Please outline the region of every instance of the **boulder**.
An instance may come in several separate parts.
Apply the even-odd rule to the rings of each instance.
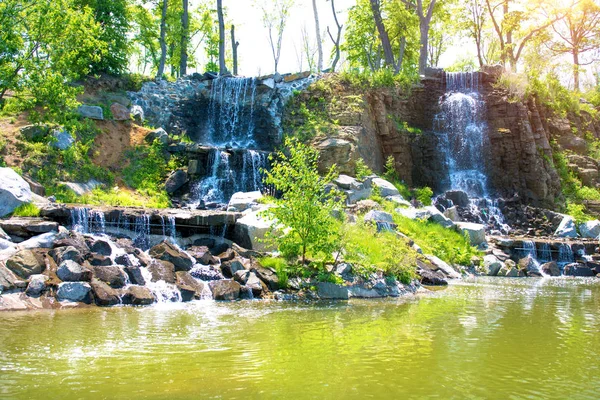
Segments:
[[[581,237],[586,238],[597,239],[600,235],[600,220],[592,220],[579,225],[579,230]]]
[[[53,248],[56,249],[64,247],[74,247],[82,255],[88,253],[90,250],[82,235],[78,235],[73,236],[73,237],[61,239],[56,240],[53,244]]]
[[[21,280],[1,263],[0,262],[0,294],[5,291],[15,289],[17,281]]]
[[[168,241],[164,241],[159,244],[151,248],[149,252],[150,256],[156,259],[166,261],[172,263],[175,267],[175,271],[190,271],[194,265],[194,260],[174,245]]]
[[[146,283],[141,270],[139,266],[129,265],[127,266],[123,266],[125,271],[128,276],[129,280],[132,284],[144,286]]]
[[[219,280],[215,281],[210,281],[209,286],[215,300],[226,300],[228,301],[237,299],[239,296],[241,287],[238,282],[231,280]]]
[[[40,274],[35,275],[31,275],[29,281],[26,291],[26,294],[31,297],[39,297],[46,288],[46,281],[48,281],[48,276]]]
[[[449,284],[442,273],[438,271],[433,271],[426,269],[421,269],[416,272],[421,277],[420,281],[422,285],[435,286],[445,286]]]
[[[60,184],[77,195],[80,196],[91,193],[95,188],[100,186],[103,184],[96,180],[92,179],[87,182],[83,183],[73,182],[60,182]]]
[[[359,190],[363,188],[363,187],[362,183],[357,180],[357,179],[347,175],[341,174],[335,179],[334,178],[334,182],[340,189],[349,190]]]
[[[456,222],[460,221],[460,217],[458,213],[458,210],[456,206],[454,206],[447,208],[443,213],[445,217],[454,222]]]
[[[82,117],[91,119],[102,120],[104,119],[103,114],[103,110],[101,107],[97,106],[84,105],[80,105],[77,110],[77,111]]]
[[[382,197],[395,196],[401,195],[398,190],[393,184],[388,181],[378,177],[372,179],[372,188],[378,188],[380,193]]]
[[[167,193],[172,194],[184,186],[189,180],[188,174],[185,170],[179,169],[180,170],[173,171],[168,177],[165,184],[165,189]]]
[[[370,210],[364,217],[364,221],[367,222],[376,222],[374,223],[381,222],[390,224],[394,224],[393,217],[390,213],[389,213],[382,211],[374,210]]]
[[[145,305],[149,305],[155,302],[156,298],[149,288],[141,286],[132,285],[128,287],[126,292],[123,298],[124,303],[138,306]]]
[[[245,268],[241,261],[237,259],[233,259],[235,260],[226,261],[221,264],[221,268],[222,272],[225,277],[232,278],[236,272],[241,270],[245,270]]]
[[[74,261],[68,259],[63,261],[62,261],[57,269],[56,273],[59,279],[66,282],[90,281],[92,277],[92,271],[86,267],[83,266]]]
[[[271,291],[275,291],[280,289],[279,279],[275,271],[269,268],[263,268],[259,263],[254,263],[251,271],[255,273],[260,280],[264,282]]]
[[[160,128],[157,129],[148,133],[146,137],[145,136],[145,141],[151,144],[152,143],[156,140],[160,140],[158,141],[163,144],[168,144],[169,138],[168,134],[167,133],[164,129]]]
[[[93,243],[90,247],[90,251],[105,256],[111,256],[112,254],[112,248],[110,244],[106,241],[102,240],[97,240],[93,242]]]
[[[463,191],[457,190],[452,190],[451,191],[447,191],[444,195],[446,199],[451,200],[454,205],[460,207],[468,207],[470,203],[470,201],[467,193]]]
[[[545,263],[541,267],[541,271],[545,274],[551,276],[560,276],[561,272],[559,267],[557,263],[553,261]]]
[[[568,276],[583,277],[591,277],[596,276],[591,268],[584,266],[578,263],[572,263],[564,266],[564,275]]]
[[[35,236],[23,242],[19,243],[19,247],[23,249],[35,249],[42,248],[47,249],[52,248],[57,239],[63,238],[64,233],[60,232],[48,232],[43,234]]]
[[[177,271],[176,274],[176,284],[182,293],[183,298],[184,292],[192,294],[192,298],[188,298],[188,301],[193,298],[197,299],[201,299],[203,296],[205,288],[205,283],[199,281],[194,278],[190,273],[183,271]],[[183,300],[186,301],[186,299]]]
[[[130,118],[130,112],[128,108],[118,103],[114,103],[110,106],[110,110],[114,120],[117,121],[122,121],[129,120]]]
[[[136,123],[141,124],[144,120],[144,112],[141,106],[137,105],[133,105],[131,108],[130,114],[133,118]]]
[[[250,208],[255,204],[263,197],[262,193],[259,191],[255,191],[251,192],[238,192],[234,193],[230,200],[228,204],[228,210],[237,211],[241,212],[246,210]]]
[[[386,200],[394,203],[397,205],[402,206],[406,208],[411,208],[413,207],[411,203],[403,198],[402,196],[398,194],[399,195],[389,196],[385,198]]]
[[[198,264],[189,272],[193,277],[204,281],[208,281],[221,280],[225,278],[218,267],[219,266],[208,265],[204,265]]]
[[[194,258],[197,263],[205,265],[215,265],[219,264],[219,260],[213,256],[210,252],[209,248],[206,246],[192,246],[185,251],[193,258]]]
[[[491,255],[488,255],[484,256],[483,261],[484,273],[489,276],[497,276],[499,272],[503,266],[503,264],[496,256],[489,254]]]
[[[45,262],[41,256],[30,250],[21,250],[9,258],[6,262],[6,267],[14,274],[23,279],[28,279],[31,275],[43,273],[45,267]]]
[[[567,215],[563,215],[560,223],[557,229],[554,234],[555,236],[560,237],[565,237],[574,238],[578,237],[576,226],[573,218]]]
[[[125,267],[129,266],[133,266],[134,264],[131,259],[129,254],[122,254],[120,255],[115,257],[114,259],[114,263],[121,266]]]
[[[234,275],[234,280],[246,287],[251,289],[253,297],[260,297],[263,292],[263,285],[264,285],[254,272],[249,271],[245,270],[238,270]]]
[[[3,217],[11,213],[22,204],[27,203],[32,201],[32,193],[29,185],[23,178],[10,168],[0,168],[0,217]]]
[[[110,257],[109,257],[94,253],[91,253],[88,257],[88,262],[93,266],[109,266],[113,264],[113,263]]]
[[[90,285],[94,296],[95,303],[99,306],[111,306],[116,305],[121,303],[121,300],[119,292],[104,282],[100,281],[96,279],[93,279]]]
[[[128,281],[128,277],[122,267],[114,265],[109,266],[93,266],[93,276],[98,280],[106,283],[113,288],[120,288],[124,286]]]
[[[348,300],[349,296],[348,288],[347,287],[328,282],[318,282],[316,286],[317,286],[317,293],[320,299],[331,299]]]
[[[80,264],[84,260],[79,250],[72,246],[66,246],[62,247],[56,248],[50,251],[49,255],[53,258],[57,265],[60,265],[63,261],[70,260]]]
[[[72,146],[75,140],[71,134],[64,129],[54,129],[52,132],[52,141],[50,144],[51,146],[60,150],[66,150]]]
[[[466,222],[457,222],[456,225],[459,231],[460,232],[468,234],[470,241],[473,246],[477,246],[481,244],[486,242],[485,231],[485,226],[481,224],[472,223]]]
[[[328,138],[315,145],[319,152],[318,167],[320,173],[324,174],[334,165],[336,165],[341,173],[350,174],[354,173],[356,164],[357,156],[354,146],[350,141],[338,138]]]
[[[262,210],[247,213],[241,218],[237,220],[234,229],[235,242],[248,249],[263,251],[268,251],[273,249],[269,244],[264,242],[265,236],[270,229],[274,222],[262,215]]]
[[[187,170],[188,175],[193,176],[200,175],[204,175],[206,172],[204,167],[202,163],[198,160],[192,159],[193,160],[189,160]]]
[[[44,140],[49,133],[50,129],[47,125],[27,125],[19,129],[20,133],[25,140],[32,142],[40,142]]]
[[[433,206],[426,207],[426,209],[430,212],[429,221],[431,221],[443,226],[443,227],[448,228],[453,228],[455,225],[453,221],[440,212],[437,208]]]
[[[65,301],[78,302],[91,303],[91,287],[89,283],[83,282],[65,282],[59,284],[56,296],[59,301]]]
[[[407,218],[415,220],[415,219],[428,220],[431,216],[431,210],[427,208],[418,208],[420,209],[412,208],[395,208],[395,212]]]
[[[435,256],[431,255],[425,255],[425,258],[434,266],[435,270],[439,270],[447,277],[453,279],[458,279],[461,277],[459,273],[452,268],[452,267],[442,260]]]
[[[57,232],[59,228],[59,223],[52,221],[47,221],[40,218],[13,217],[5,220],[0,220],[0,226],[6,234],[27,238],[44,233],[53,232]]]
[[[525,271],[527,275],[537,276],[541,274],[540,268],[540,264],[530,255],[526,256],[528,257],[524,257],[519,260],[518,265],[520,271]]]

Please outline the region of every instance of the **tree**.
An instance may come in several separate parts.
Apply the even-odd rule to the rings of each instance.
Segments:
[[[314,15],[315,23],[316,36],[317,48],[317,72],[321,72],[323,68],[323,54],[321,34],[319,20],[317,2],[317,0],[312,0],[313,11]]]
[[[304,55],[303,60],[305,56],[308,66],[308,70],[312,72],[315,70],[315,54],[317,51],[314,45],[311,41],[311,37],[307,31],[306,24],[301,29],[302,50]]]
[[[335,71],[337,64],[340,59],[340,47],[341,37],[343,26],[339,23],[335,7],[335,0],[331,0],[332,11],[334,19],[337,28],[337,32],[335,40],[328,26],[327,28],[327,32],[330,38],[334,45],[334,52],[335,56],[332,62],[331,71]]]
[[[419,19],[420,45],[419,62],[419,73],[423,74],[427,65],[428,55],[429,33],[430,26],[437,0],[430,0],[428,5],[423,2],[426,0],[401,0],[406,6],[415,11],[416,14]]]
[[[466,0],[464,6],[467,12],[463,17],[463,23],[469,35],[475,42],[479,66],[481,67],[486,63],[484,60],[484,28],[486,20],[485,0]]]
[[[222,0],[217,0],[218,27],[219,35],[219,73],[223,74],[227,73],[227,69],[225,61],[225,26],[223,13]]]
[[[581,65],[589,64],[593,62],[593,57],[591,61],[585,62],[580,58],[583,54],[597,49],[600,45],[600,6],[592,0],[582,0],[568,9],[565,17],[552,25],[554,31],[560,40],[551,44],[551,49],[558,54],[569,54],[572,56],[574,89],[580,91],[580,85],[579,78]]]
[[[295,0],[263,0],[262,2],[256,3],[262,12],[262,20],[265,27],[268,31],[268,38],[271,49],[274,62],[274,72],[278,73],[278,66],[281,54],[282,40],[290,10],[293,6]]]
[[[107,51],[103,55],[99,61],[94,63],[90,67],[90,72],[95,74],[99,73],[120,74],[128,68],[129,45],[127,34],[130,28],[130,18],[128,7],[127,0],[77,0],[74,5],[79,8],[88,7],[91,9],[94,19],[101,27],[101,32],[97,39],[105,43]]]
[[[129,14],[131,17],[131,26],[133,29],[132,43],[133,42],[132,50],[137,56],[138,70],[141,68],[143,74],[146,74],[146,70],[149,64],[153,70],[158,67],[160,60],[159,36],[155,28],[158,24],[157,20],[152,11],[140,4],[135,4],[130,6]]]
[[[238,73],[238,58],[237,54],[239,43],[235,38],[235,27],[232,23],[231,28],[231,42],[232,46],[233,68],[233,75],[237,75]]]
[[[384,56],[385,64],[387,67],[396,69],[396,64],[394,55],[388,33],[383,21],[381,13],[381,0],[370,0],[371,9],[373,14],[373,18],[377,29]]]
[[[168,0],[162,0],[162,10],[160,24],[160,36],[159,40],[160,46],[160,59],[157,72],[157,79],[161,79],[163,77],[167,54],[166,35],[166,25],[168,6]]]
[[[182,29],[180,51],[180,76],[183,76],[187,74],[188,53],[189,33],[189,21],[188,4],[188,0],[182,0],[182,7],[183,9],[181,15],[181,25]]]
[[[286,138],[285,143],[286,150],[277,152],[275,156],[271,156],[272,166],[271,171],[266,171],[265,183],[272,186],[282,193],[282,198],[276,201],[276,206],[268,209],[265,213],[272,219],[283,226],[279,233],[274,234],[274,239],[282,253],[287,256],[301,256],[302,264],[306,263],[306,253],[316,255],[320,253],[330,258],[336,240],[339,236],[339,231],[332,215],[334,210],[341,209],[341,205],[336,198],[336,192],[326,190],[326,185],[336,177],[335,166],[331,167],[325,176],[320,176],[317,169],[318,151],[311,147],[303,144],[296,139]]]

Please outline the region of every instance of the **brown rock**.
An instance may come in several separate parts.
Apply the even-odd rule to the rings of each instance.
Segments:
[[[240,293],[240,284],[232,280],[219,280],[217,281],[212,281],[208,284],[215,300],[234,300],[238,298]]]
[[[122,121],[129,120],[130,118],[130,112],[128,108],[118,103],[113,103],[110,107],[111,112],[114,120],[117,121]]]
[[[6,267],[17,276],[23,279],[27,279],[30,275],[43,273],[45,266],[43,257],[30,250],[21,250],[6,261]]]

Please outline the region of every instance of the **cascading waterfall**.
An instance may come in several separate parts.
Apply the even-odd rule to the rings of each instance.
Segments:
[[[559,246],[558,260],[558,264],[561,266],[574,262],[574,254],[572,249],[570,245],[566,243],[561,243]]]
[[[538,249],[538,253],[537,257],[540,262],[548,262],[552,261],[552,256],[550,246],[548,243],[542,243]]]
[[[146,251],[150,246],[150,236],[151,232],[150,223],[150,216],[147,214],[142,214],[144,215],[137,216],[133,227],[134,236],[133,241],[135,246],[140,248]]]
[[[81,207],[71,209],[70,215],[71,229],[82,234],[92,234],[90,233],[103,234],[106,232],[106,225],[105,216],[102,211],[97,211],[82,207]]]

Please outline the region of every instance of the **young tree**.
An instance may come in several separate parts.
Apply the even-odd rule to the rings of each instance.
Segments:
[[[233,75],[237,75],[238,73],[238,55],[237,51],[239,44],[239,43],[235,38],[235,27],[232,23],[231,28],[231,42],[232,46],[233,68]]]
[[[427,0],[401,0],[408,8],[414,10],[419,19],[420,44],[419,63],[419,73],[422,74],[427,66],[428,55],[429,35],[430,26],[437,0],[429,0],[429,4],[424,3]]]
[[[370,3],[374,21],[378,32],[380,41],[383,51],[385,63],[387,67],[396,69],[396,63],[394,55],[388,33],[383,21],[381,13],[381,0],[370,0]]]
[[[573,75],[574,89],[580,91],[580,70],[582,65],[591,64],[595,59],[585,62],[581,57],[586,53],[596,50],[600,47],[600,6],[592,0],[581,0],[568,9],[565,18],[552,25],[554,31],[557,35],[559,39],[551,44],[551,49],[558,54],[571,54],[573,65]]]
[[[219,33],[219,74],[224,74],[228,73],[225,61],[226,54],[225,53],[225,25],[223,13],[222,0],[217,0],[218,27]]]
[[[264,25],[268,31],[268,38],[271,49],[274,62],[274,72],[278,73],[278,66],[281,54],[281,51],[283,35],[289,16],[290,11],[294,4],[294,0],[263,0],[259,3],[256,3],[262,12],[262,20]]]
[[[183,76],[187,74],[188,55],[189,33],[189,21],[188,4],[188,0],[182,0],[181,27],[182,29],[180,45],[180,76]]]
[[[335,7],[335,0],[331,0],[332,11],[334,19],[337,28],[337,32],[335,40],[328,26],[327,28],[327,32],[330,38],[334,45],[334,52],[335,56],[332,62],[331,71],[335,71],[337,64],[340,59],[340,45],[343,26],[339,23]]]
[[[162,0],[162,9],[160,27],[160,36],[159,40],[160,46],[160,59],[157,72],[157,79],[162,79],[164,72],[167,54],[166,33],[166,24],[168,8],[168,0]]]
[[[282,193],[282,198],[276,201],[276,206],[268,209],[266,213],[272,219],[285,227],[273,237],[280,251],[287,256],[301,256],[302,265],[306,264],[306,256],[308,252],[314,255],[322,254],[329,258],[334,248],[335,242],[339,235],[339,231],[332,215],[334,210],[341,209],[341,204],[336,198],[336,192],[326,190],[326,185],[336,177],[334,165],[324,177],[320,176],[317,169],[318,151],[294,139],[286,138],[285,143],[286,150],[277,152],[275,157],[271,157],[272,167],[270,171],[266,171],[265,183],[272,186]]]
[[[316,37],[317,49],[317,72],[321,72],[323,68],[323,54],[321,34],[319,20],[317,2],[317,0],[312,0],[312,4],[315,22]]]
[[[315,55],[317,52],[309,34],[307,31],[306,24],[301,29],[302,48],[304,56],[303,59],[305,58],[307,62],[309,71],[315,71],[316,68]]]

